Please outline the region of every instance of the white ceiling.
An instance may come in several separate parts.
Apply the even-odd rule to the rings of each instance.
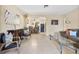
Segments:
[[[70,12],[75,9],[79,7],[78,5],[49,5],[48,7],[44,8],[44,5],[17,5],[17,7],[24,11],[24,14],[27,13],[30,15],[63,15],[69,12]]]

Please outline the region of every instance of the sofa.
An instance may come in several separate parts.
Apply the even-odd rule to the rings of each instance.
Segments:
[[[79,38],[78,40],[79,34],[79,29],[68,29],[65,31],[60,31],[60,35],[65,38],[70,39],[74,41],[79,42]],[[77,33],[76,32],[76,37],[70,35],[70,31],[76,31]]]
[[[65,46],[66,46],[76,51],[74,52],[77,53],[77,51],[79,48],[79,29],[68,29],[65,31],[60,31],[60,37],[62,38],[58,38],[61,40],[61,44],[63,40],[65,41],[66,39],[67,43],[65,44],[62,45]],[[70,35],[70,31],[76,31],[76,36],[72,36]],[[73,46],[73,47],[72,48],[72,46]]]

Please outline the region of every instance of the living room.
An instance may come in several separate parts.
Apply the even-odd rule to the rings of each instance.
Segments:
[[[50,40],[49,38],[49,36],[52,40],[50,41],[54,41],[53,40],[53,39],[57,39],[58,38],[57,33],[61,31],[67,31],[68,33],[68,37],[69,35],[69,31],[72,30],[71,34],[72,33],[75,31],[78,31],[75,29],[79,29],[79,23],[78,25],[79,19],[79,6],[77,5],[1,5],[0,8],[0,14],[1,12],[0,19],[0,33],[6,33],[6,31],[10,32],[14,35],[15,33],[15,37],[16,35],[18,39],[20,38],[19,43],[17,43],[17,46],[21,44],[20,43],[24,40],[23,39],[26,39],[28,35],[29,36],[31,37],[30,41],[31,40],[34,42],[30,42],[33,46],[34,47],[35,45],[35,48],[38,44],[40,47],[41,50],[41,47],[40,45],[41,44],[44,43],[42,44],[47,44],[45,43],[48,41],[44,42],[45,40],[42,39]],[[26,30],[27,28],[29,31],[27,36],[26,37],[23,33],[22,35],[23,35],[21,39],[21,34],[20,37],[18,37],[21,32],[22,30]],[[25,48],[23,52],[21,50],[20,53],[23,53],[43,53],[42,51],[37,49],[38,50],[34,50],[34,52],[33,51],[31,52],[25,52]],[[52,47],[44,52],[46,55],[46,52],[47,51],[49,51],[47,53],[52,52],[50,51],[49,50],[51,49],[52,51]],[[40,44],[39,44],[37,43],[39,40],[41,39],[39,39],[41,36],[42,42],[42,43],[41,42],[41,40],[40,43]],[[57,52],[53,52],[51,53],[55,53],[55,54],[62,52],[60,51],[56,53]],[[36,39],[38,38],[37,42],[35,40],[32,39]],[[54,47],[54,42],[52,44]],[[27,42],[25,44],[28,43],[28,39]],[[39,52],[35,52],[37,51],[41,51]],[[43,36],[45,37],[42,38],[42,36]],[[22,43],[23,46],[24,43]],[[22,46],[21,48],[23,49]],[[42,50],[43,49],[45,48],[42,48]],[[53,50],[54,51],[56,48]],[[18,32],[19,34],[17,34]],[[3,45],[5,45],[4,43]],[[26,48],[28,48],[27,46]],[[46,48],[48,48],[47,46]],[[31,49],[30,47],[29,49]],[[52,37],[54,38],[51,38]]]

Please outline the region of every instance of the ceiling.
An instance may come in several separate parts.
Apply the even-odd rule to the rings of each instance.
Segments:
[[[23,11],[24,11],[24,14],[26,14],[26,13],[30,15],[63,15],[70,12],[75,9],[79,7],[78,5],[48,5],[48,7],[44,8],[44,5],[18,5],[15,7],[17,7]]]

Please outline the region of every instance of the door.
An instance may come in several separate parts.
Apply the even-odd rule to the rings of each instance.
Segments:
[[[44,24],[41,24],[41,32],[44,32]]]

